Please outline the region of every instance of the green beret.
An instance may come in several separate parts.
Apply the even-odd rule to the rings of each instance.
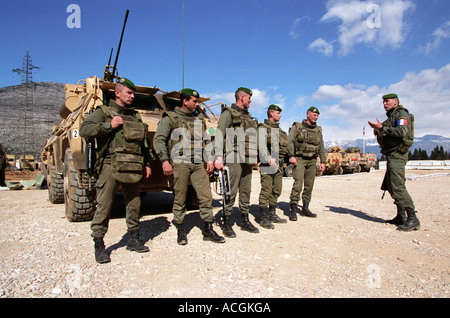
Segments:
[[[252,92],[250,89],[244,87],[240,87],[236,90],[239,91],[243,91],[250,95],[251,97],[253,93]]]
[[[307,110],[318,114],[320,114],[319,110],[315,107],[313,106],[312,106]]]
[[[187,95],[190,95],[198,98],[199,97],[200,97],[199,93],[196,90],[188,88],[184,88],[186,89],[183,89],[179,92]]]
[[[398,98],[398,95],[393,93],[385,95],[381,98],[384,99]]]
[[[270,109],[276,110],[281,112],[282,111],[282,107],[281,109],[278,105],[272,104],[267,108]]]
[[[137,90],[137,89],[134,83],[130,80],[126,78],[123,78],[123,77],[118,80],[118,83],[122,84],[122,85],[127,87],[135,91]]]

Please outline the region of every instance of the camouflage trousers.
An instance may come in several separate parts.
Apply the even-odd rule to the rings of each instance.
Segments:
[[[275,172],[277,173],[271,174],[261,174],[261,188],[259,196],[259,207],[264,208],[271,206],[276,206],[277,204],[278,198],[281,194],[282,190],[282,175],[280,171]]]
[[[174,222],[177,224],[182,224],[186,214],[186,198],[188,190],[189,181],[190,181],[195,190],[199,202],[200,216],[203,221],[208,222],[213,222],[212,196],[209,179],[203,163],[198,164],[194,163],[173,163],[174,187],[175,196],[172,210],[174,215]]]
[[[112,174],[111,164],[105,160],[96,183],[96,198],[97,204],[95,214],[91,223],[92,237],[102,237],[107,233],[109,222],[111,209],[118,186],[119,182],[115,180]],[[141,201],[140,196],[140,183],[135,183],[129,184],[121,183],[122,190],[126,205],[126,223],[128,230],[132,230],[139,229],[139,217]]]
[[[252,165],[243,163],[231,163],[226,165],[230,168],[230,175],[231,191],[229,200],[226,204],[224,209],[223,214],[228,216],[231,215],[234,204],[238,190],[239,192],[239,208],[241,213],[245,214],[249,214],[250,204],[251,185],[252,175]]]
[[[313,158],[295,157],[297,161],[297,166],[293,168],[293,173],[294,183],[291,191],[290,198],[290,204],[298,204],[301,193],[303,203],[307,203],[311,202],[312,192],[313,190],[317,167],[316,166],[317,159]]]
[[[411,197],[406,188],[405,181],[405,166],[408,160],[408,153],[402,153],[395,151],[391,153],[386,155],[387,163],[386,171],[385,175],[385,179],[383,183],[386,187],[386,189],[394,200],[394,204],[401,207],[405,208],[407,210],[414,210],[415,208],[414,203]]]

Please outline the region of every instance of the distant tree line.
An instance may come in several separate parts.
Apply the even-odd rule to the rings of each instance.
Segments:
[[[450,160],[450,153],[444,150],[443,146],[441,145],[442,146],[437,146],[431,151],[430,156],[428,156],[427,151],[420,148],[416,148],[413,152],[409,151],[408,156],[408,160]],[[383,154],[380,160],[385,161],[386,159],[384,155]]]

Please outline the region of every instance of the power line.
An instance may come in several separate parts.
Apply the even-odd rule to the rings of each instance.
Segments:
[[[30,117],[30,123],[28,120],[28,112],[33,113],[30,107],[32,108],[34,103],[33,96],[33,91],[35,87],[35,84],[32,79],[32,74],[33,69],[39,69],[39,67],[32,65],[32,61],[30,55],[28,50],[23,60],[22,69],[16,68],[11,71],[21,75],[21,87],[24,98],[22,101],[22,105],[24,109],[24,123],[23,146],[23,153],[24,159],[27,152],[34,151],[34,149],[29,149],[29,145],[34,146],[34,130],[32,125],[31,127],[31,136],[28,135],[29,124],[35,122]]]

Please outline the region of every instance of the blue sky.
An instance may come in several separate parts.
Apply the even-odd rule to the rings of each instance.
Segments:
[[[358,1],[331,0],[317,1],[293,0],[184,0],[184,86],[196,89],[204,96],[211,97],[211,103],[222,101],[229,105],[233,102],[234,91],[240,86],[250,87],[254,92],[250,112],[261,121],[265,118],[265,110],[272,102],[283,107],[282,127],[287,130],[294,121],[300,121],[305,117],[306,109],[313,105],[320,109],[319,124],[323,126],[325,140],[362,138],[362,130],[366,125],[366,137],[373,136],[366,121],[386,118],[380,96],[393,92],[399,94],[400,102],[414,114],[416,119],[416,136],[438,134],[450,137],[450,2],[446,0],[380,0]],[[23,58],[28,50],[34,65],[41,68],[33,72],[34,82],[50,82],[73,83],[93,75],[102,76],[112,46],[116,51],[126,9],[130,10],[118,63],[119,75],[128,77],[139,85],[156,86],[165,91],[180,90],[183,84],[182,23],[182,0],[131,0],[127,1],[47,0],[9,1],[1,0],[3,5],[0,14],[0,34],[2,41],[0,52],[0,87],[19,84],[21,78],[10,70],[22,67]],[[75,12],[66,10],[71,3],[80,7],[80,28],[68,28],[67,19]]]

